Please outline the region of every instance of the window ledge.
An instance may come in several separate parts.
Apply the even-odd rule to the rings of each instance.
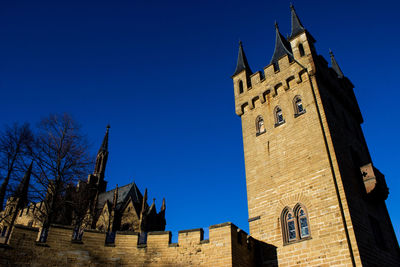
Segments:
[[[301,115],[306,113],[306,112],[305,108],[302,112],[294,114],[295,119],[296,118],[300,116],[301,116]]]
[[[258,132],[257,131],[256,136],[259,136],[267,132],[266,131],[265,129],[263,132]]]
[[[281,121],[283,122],[275,123],[275,127],[277,127],[284,124],[285,122],[285,120]]]
[[[284,246],[293,244],[301,242],[312,239],[312,237],[310,236],[302,238],[301,239],[295,240],[285,243],[283,243]]]

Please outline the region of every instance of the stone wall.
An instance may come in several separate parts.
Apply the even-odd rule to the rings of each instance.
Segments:
[[[71,242],[72,228],[57,226],[51,227],[47,242],[42,244],[36,242],[39,229],[22,226],[15,226],[9,244],[0,248],[0,265],[5,266],[103,266],[235,266],[255,266],[254,257],[256,246],[256,241],[248,237],[246,233],[240,230],[230,222],[209,227],[209,240],[203,240],[203,229],[179,231],[178,243],[171,243],[171,232],[149,232],[146,245],[138,245],[138,233],[133,232],[127,233],[117,233],[114,245],[105,245],[105,234],[97,231],[86,231],[83,236],[82,242]]]

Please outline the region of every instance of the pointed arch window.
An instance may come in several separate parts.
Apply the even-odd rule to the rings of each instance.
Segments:
[[[266,132],[265,125],[264,126],[264,121],[261,115],[257,117],[256,122],[256,134],[257,136]]]
[[[304,114],[306,110],[305,109],[303,105],[302,100],[300,96],[295,96],[293,100],[294,111],[295,117],[300,116],[298,115]]]
[[[281,108],[278,106],[274,108],[276,109],[274,111],[275,119],[275,127],[276,127],[284,123],[285,123],[285,122]]]
[[[287,244],[300,241],[311,238],[309,226],[309,222],[307,212],[302,204],[297,204],[292,212],[291,208],[286,207],[282,212],[281,218],[283,239],[284,244]]]
[[[304,48],[302,44],[299,44],[298,47],[301,58],[302,57],[306,54],[305,53]]]
[[[242,94],[244,92],[243,81],[241,80],[239,80],[238,85],[239,90],[239,94]]]

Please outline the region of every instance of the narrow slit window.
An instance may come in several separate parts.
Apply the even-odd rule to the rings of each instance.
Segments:
[[[243,85],[243,81],[241,80],[240,79],[238,84],[239,90],[239,94],[242,94],[244,91]]]
[[[299,44],[298,49],[299,47],[299,52],[301,57],[303,57],[305,54],[304,48],[302,44]]]

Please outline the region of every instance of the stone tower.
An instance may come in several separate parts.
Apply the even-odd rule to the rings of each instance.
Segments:
[[[240,43],[236,70],[233,75],[236,114],[241,117],[245,160],[249,218],[250,234],[257,239],[275,246],[279,265],[289,266],[300,265],[313,266],[322,264],[356,266],[400,266],[399,246],[385,204],[388,192],[384,177],[373,165],[360,125],[363,121],[350,80],[343,74],[331,52],[331,68],[325,59],[317,53],[314,46],[315,40],[302,24],[292,5],[291,9],[292,29],[289,39],[282,36],[276,23],[275,49],[270,64],[261,71],[253,73]]]

